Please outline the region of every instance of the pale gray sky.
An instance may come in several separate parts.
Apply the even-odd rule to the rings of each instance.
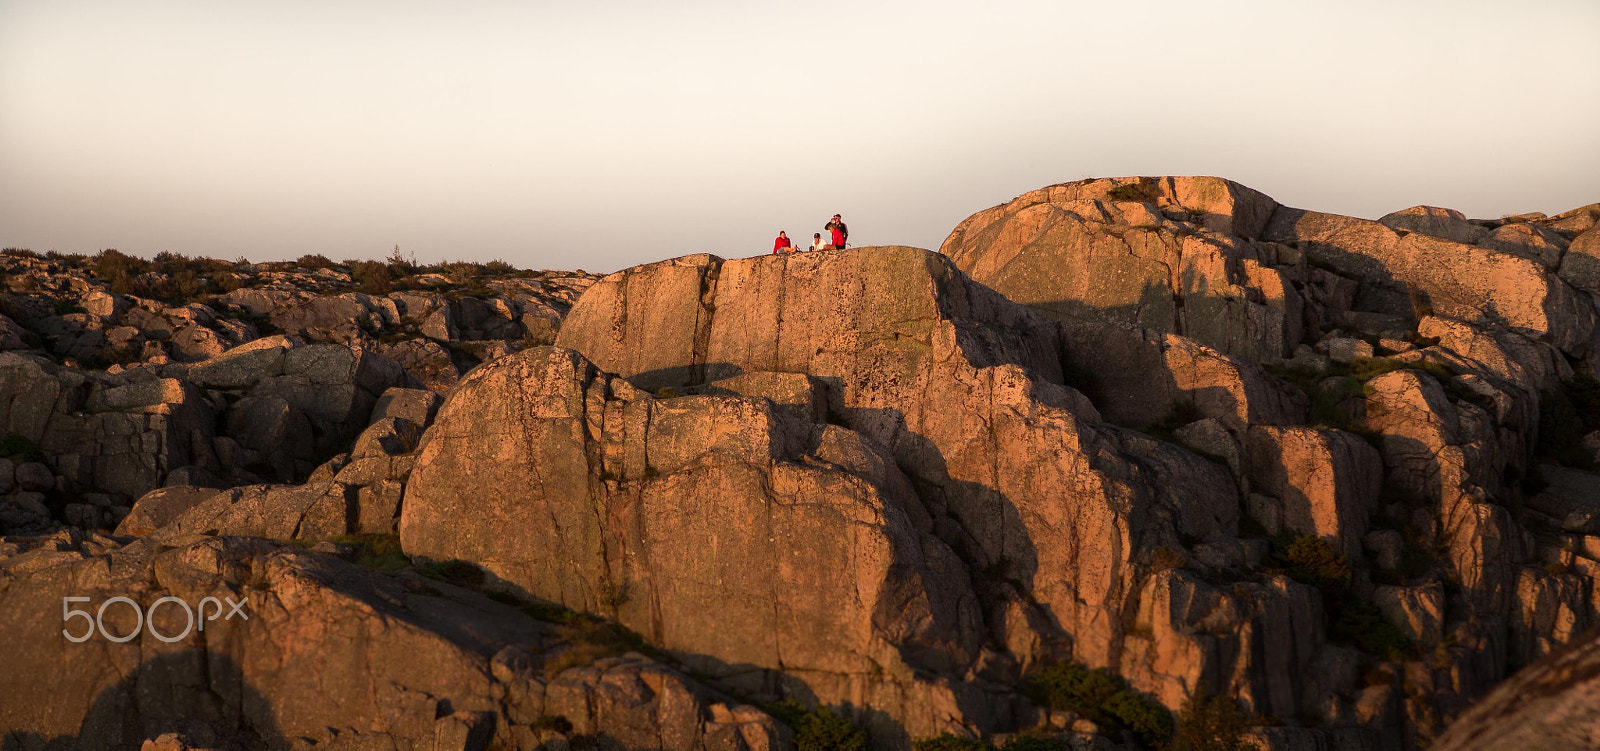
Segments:
[[[519,266],[605,270],[696,251],[736,256],[765,252],[778,229],[806,238],[841,211],[859,243],[936,246],[962,217],[1040,186],[1090,176],[1217,173],[1293,205],[1371,217],[1419,203],[1452,206],[1476,217],[1571,208],[1600,200],[1600,6],[1596,0],[1089,2],[613,2],[602,3],[0,1],[0,244],[38,250],[172,252],[265,260],[319,252],[336,259],[385,256],[396,243],[422,260],[502,258]]]

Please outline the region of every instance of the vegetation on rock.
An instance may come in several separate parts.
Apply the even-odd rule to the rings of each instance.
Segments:
[[[1132,689],[1124,678],[1108,670],[1089,668],[1079,663],[1059,662],[1044,667],[1027,678],[1024,693],[1039,706],[1074,712],[1100,725],[1127,729],[1151,744],[1163,743],[1172,737],[1174,725],[1171,712],[1154,700]]]
[[[786,701],[766,706],[768,713],[794,730],[796,751],[866,751],[869,747],[868,737],[862,729],[824,705],[809,709],[793,701]]]

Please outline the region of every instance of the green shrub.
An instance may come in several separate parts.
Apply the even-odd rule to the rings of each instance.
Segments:
[[[934,738],[921,740],[913,743],[914,751],[997,751],[996,745],[986,740],[959,737],[946,733]],[[1029,734],[1012,735],[1001,748],[1005,751],[1070,751],[1072,745],[1060,739]]]
[[[181,254],[164,251],[156,255],[151,262],[151,268],[159,273],[173,275],[186,271],[199,275],[204,275],[231,270],[235,264],[228,261],[200,256],[191,257]]]
[[[481,586],[485,581],[485,572],[477,565],[464,561],[453,560],[449,561],[431,561],[418,566],[418,572],[425,576],[466,588],[475,588]]]
[[[1548,389],[1540,391],[1539,423],[1535,454],[1539,456],[1554,459],[1568,465],[1586,469],[1593,467],[1594,459],[1581,446],[1582,438],[1586,433],[1600,428],[1600,382],[1589,376],[1581,374],[1562,385],[1561,389]]]
[[[994,751],[995,747],[987,741],[976,739],[955,736],[948,733],[944,733],[937,737],[913,742],[914,751]]]
[[[1376,358],[1358,358],[1352,363],[1351,374],[1355,379],[1363,383],[1376,377],[1391,372],[1411,368],[1412,364],[1388,358],[1374,357]]]
[[[1323,594],[1330,638],[1386,660],[1400,660],[1417,653],[1416,646],[1403,632],[1386,620],[1375,606],[1356,599],[1349,589],[1351,571],[1348,561],[1327,540],[1308,534],[1283,533],[1274,538],[1271,559],[1292,578],[1317,587]],[[1413,566],[1427,566],[1428,562],[1412,562]]]
[[[413,251],[409,259],[403,255],[399,245],[395,245],[391,254],[386,260],[390,271],[397,277],[410,275],[417,272],[418,268],[415,262],[415,255]]]
[[[1080,664],[1063,662],[1049,665],[1027,679],[1023,692],[1037,704],[1056,710],[1072,711],[1102,726],[1119,727],[1132,731],[1151,744],[1163,743],[1171,737],[1173,725],[1171,713],[1157,702],[1133,690],[1122,677],[1103,669],[1090,669]]]
[[[23,462],[44,462],[44,455],[39,446],[29,439],[20,435],[7,433],[0,440],[0,457],[10,458]]]
[[[865,751],[868,746],[868,738],[863,730],[825,706],[808,710],[794,701],[785,701],[765,707],[768,713],[794,730],[797,751]]]
[[[120,281],[126,283],[136,276],[147,272],[150,268],[150,262],[122,253],[115,249],[105,249],[91,258],[91,271],[96,276],[115,285]]]
[[[218,293],[225,294],[246,287],[249,283],[248,279],[242,275],[231,273],[222,273],[217,275],[214,279]]]
[[[356,548],[356,565],[369,570],[384,572],[398,571],[412,565],[410,559],[402,552],[398,534],[385,534],[363,533],[332,538],[334,542],[351,545]]]
[[[542,715],[529,725],[533,730],[547,730],[562,734],[570,734],[575,726],[563,715]]]
[[[1313,425],[1338,429],[1349,430],[1359,426],[1356,419],[1344,406],[1347,399],[1364,394],[1360,380],[1352,378],[1344,378],[1335,386],[1324,388],[1319,381],[1307,390],[1310,401],[1308,422]]]
[[[1120,185],[1110,190],[1107,195],[1113,199],[1121,201],[1149,202],[1154,200],[1153,191],[1141,180],[1140,182]]]
[[[1336,591],[1348,583],[1351,573],[1350,566],[1344,555],[1338,552],[1330,542],[1314,535],[1284,532],[1274,538],[1271,558],[1278,565],[1285,569],[1285,573],[1297,580],[1317,587],[1326,593]]]
[[[1258,747],[1242,739],[1250,719],[1232,698],[1226,696],[1204,697],[1196,695],[1187,700],[1177,716],[1172,740],[1165,751],[1253,751]]]
[[[1417,645],[1401,630],[1385,618],[1376,606],[1345,596],[1331,599],[1328,604],[1332,617],[1329,627],[1330,640],[1351,645],[1362,651],[1388,661],[1402,661],[1414,658],[1418,652]]]
[[[1018,734],[1011,737],[1003,746],[1004,751],[1071,751],[1073,747],[1070,743],[1056,738],[1027,734]]]
[[[387,294],[392,288],[392,279],[390,266],[379,262],[369,261],[358,261],[351,265],[351,277],[357,284],[358,291],[371,295],[378,295]]]
[[[320,269],[331,268],[335,266],[333,262],[325,256],[320,254],[305,254],[296,259],[296,264],[302,267],[310,269]]]

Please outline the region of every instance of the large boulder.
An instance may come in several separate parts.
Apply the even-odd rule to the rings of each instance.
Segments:
[[[131,511],[117,526],[115,532],[118,536],[141,537],[150,534],[180,517],[183,513],[221,492],[216,489],[188,486],[172,486],[153,490],[140,497],[133,506]]]
[[[1600,293],[1600,227],[1591,227],[1574,239],[1568,247],[1559,267],[1559,276],[1573,286],[1591,293]]]
[[[1228,354],[1266,362],[1289,356],[1301,338],[1301,298],[1288,279],[1275,269],[1276,250],[1254,241],[1277,206],[1270,198],[1234,182],[1208,177],[1090,179],[1041,189],[969,217],[954,229],[941,248],[966,274],[1057,320],[1121,321],[1166,333],[1181,334]]]
[[[1417,206],[1388,214],[1377,221],[1395,231],[1413,232],[1466,244],[1475,244],[1488,235],[1488,229],[1467,219],[1461,212],[1451,209],[1427,206]]]

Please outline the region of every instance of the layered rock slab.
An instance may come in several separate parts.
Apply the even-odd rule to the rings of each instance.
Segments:
[[[1510,236],[1499,236],[1499,244],[1483,237],[1476,245],[1414,232],[1398,231],[1380,222],[1284,207],[1276,212],[1262,234],[1267,240],[1296,246],[1311,259],[1369,284],[1415,288],[1422,298],[1412,305],[1425,305],[1442,315],[1482,325],[1501,324],[1532,339],[1547,341],[1575,357],[1586,353],[1597,320],[1590,298],[1564,281],[1549,264],[1548,253],[1527,251]],[[1439,230],[1433,230],[1461,240],[1470,238]]]
[[[928,531],[931,524],[905,478],[874,448],[843,427],[799,422],[765,399],[698,395],[660,400],[600,371],[572,350],[537,348],[481,366],[455,388],[424,440],[406,492],[400,523],[401,544],[410,556],[473,561],[532,595],[586,611],[606,614],[705,669],[725,675],[763,671],[801,677],[820,700],[892,708],[909,731],[922,736],[948,728],[955,702],[948,691],[913,676],[913,670],[958,674],[976,657],[982,643],[981,618],[960,559]]]
[[[674,669],[633,653],[565,669],[550,660],[564,646],[559,630],[478,594],[407,573],[392,577],[363,570],[334,557],[245,538],[143,539],[123,547],[113,539],[62,534],[17,551],[15,543],[0,551],[0,654],[8,679],[0,682],[0,722],[7,748],[140,748],[140,742],[175,731],[217,748],[533,748],[565,740],[548,728],[557,715],[599,741],[628,748],[714,749],[730,751],[783,746],[788,733],[764,713],[707,690]],[[113,597],[125,597],[150,616],[136,624],[133,605],[117,601],[104,609],[103,626],[112,636],[137,635],[116,643],[97,633],[78,643],[62,637],[64,624],[75,638],[85,630],[83,620],[61,620],[63,597],[87,598],[67,604],[94,613]],[[168,596],[194,609],[207,597],[240,604],[238,614],[223,618],[206,603],[204,630],[193,629],[181,604],[155,604]]]
[[[1519,672],[1497,687],[1457,720],[1431,747],[1443,751],[1488,751],[1495,749],[1593,748],[1600,744],[1600,631],[1592,633]]]

